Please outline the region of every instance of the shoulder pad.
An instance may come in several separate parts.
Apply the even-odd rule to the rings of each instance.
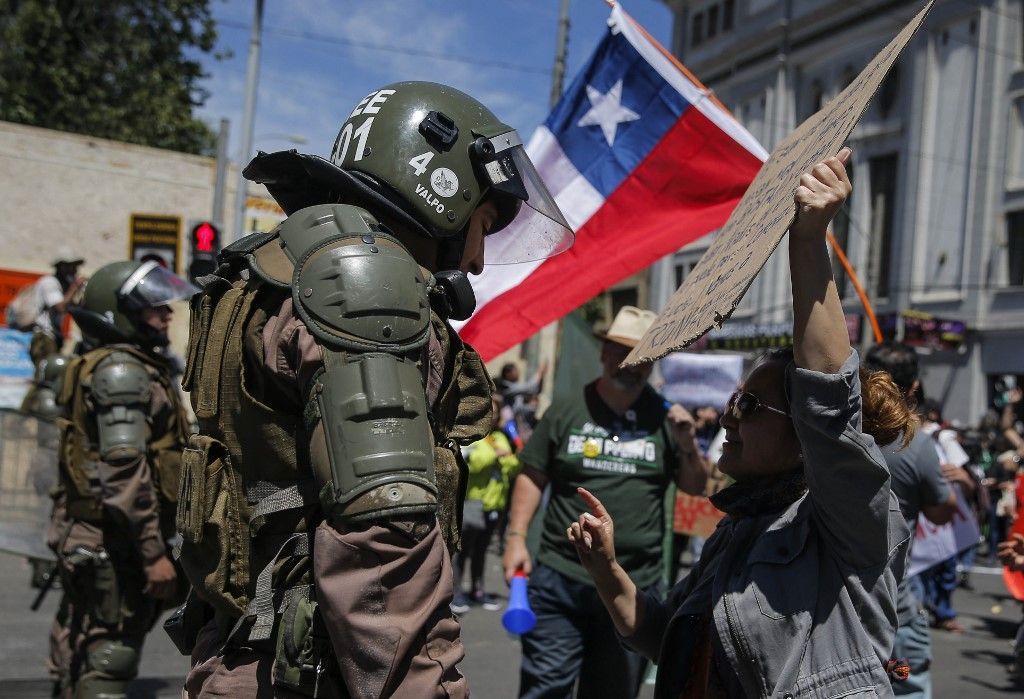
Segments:
[[[283,252],[279,243],[277,229],[268,233],[255,233],[247,235],[224,248],[220,253],[218,259],[222,266],[235,271],[245,268],[260,281],[282,288],[289,288],[293,269],[293,265]]]
[[[280,228],[283,251],[295,261],[291,287],[296,310],[312,334],[328,347],[364,351],[404,352],[421,347],[428,341],[431,311],[428,296],[428,284],[431,279],[397,240],[379,230],[360,208],[347,206],[319,206],[300,211],[289,219],[303,219]]]
[[[126,352],[114,351],[98,364],[91,377],[91,393],[97,404],[104,406],[142,404],[148,403],[151,395],[151,379],[149,369],[142,361]]]

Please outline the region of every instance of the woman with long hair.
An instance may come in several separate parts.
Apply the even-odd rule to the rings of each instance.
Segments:
[[[801,177],[795,196],[797,216],[789,235],[794,327],[793,350],[771,353],[751,371],[731,400],[721,422],[727,437],[718,467],[736,481],[711,499],[727,515],[706,543],[696,567],[662,601],[640,593],[616,562],[613,522],[600,502],[584,489],[579,492],[589,510],[566,530],[625,643],[658,662],[656,697],[815,697],[890,696],[890,675],[901,671],[890,658],[896,623],[896,586],[903,574],[910,533],[890,489],[887,465],[877,445],[912,437],[916,421],[888,374],[863,370],[851,346],[826,247],[826,226],[852,190],[845,168],[851,151],[843,149],[838,156],[819,163]]]

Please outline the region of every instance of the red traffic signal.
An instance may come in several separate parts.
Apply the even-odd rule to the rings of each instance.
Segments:
[[[191,233],[191,241],[193,252],[212,254],[217,254],[219,243],[219,230],[214,224],[204,221],[194,226]]]

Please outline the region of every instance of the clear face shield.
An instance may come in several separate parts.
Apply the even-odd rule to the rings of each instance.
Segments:
[[[167,305],[173,302],[189,298],[200,290],[194,285],[171,272],[154,261],[146,261],[125,282],[119,290],[118,295],[126,310],[135,311]]]
[[[511,211],[502,216],[504,227],[487,237],[485,249],[485,265],[518,263],[545,259],[563,252],[571,247],[576,237],[526,152],[518,133],[513,130],[490,139],[478,139],[476,146],[478,167],[484,180],[499,199],[518,201],[518,213]]]

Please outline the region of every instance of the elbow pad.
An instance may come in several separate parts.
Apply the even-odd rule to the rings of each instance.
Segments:
[[[430,334],[429,286],[433,281],[398,241],[385,233],[367,212],[350,205],[323,205],[298,211],[280,227],[281,245],[295,264],[292,288],[296,311],[320,346],[325,365],[309,386],[307,416],[311,416],[311,464],[318,480],[326,484],[320,495],[330,516],[353,520],[436,511],[437,489],[434,469],[433,438],[428,418],[424,377],[418,361]]]
[[[101,460],[109,462],[127,461],[145,453],[148,433],[147,417],[151,396],[151,381],[148,370],[139,360],[124,352],[114,352],[97,366],[91,378],[91,395],[95,408],[99,456]]]

